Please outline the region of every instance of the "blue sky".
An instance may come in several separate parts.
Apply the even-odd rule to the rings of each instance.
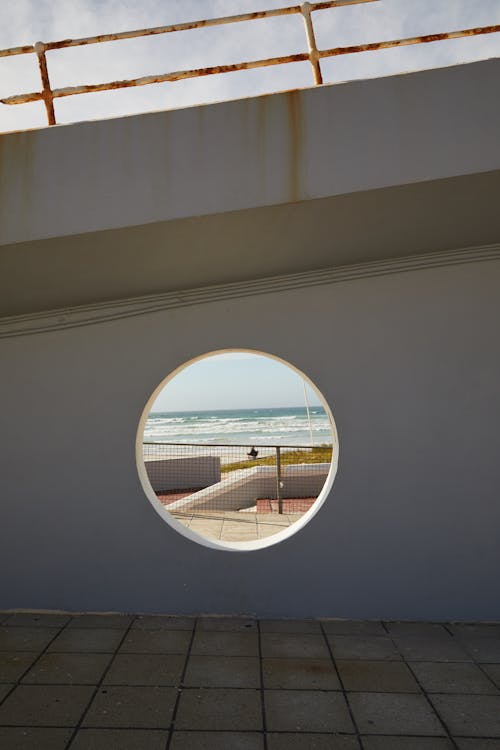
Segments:
[[[54,87],[97,82],[305,51],[305,36],[300,16],[254,22],[52,52],[48,54],[49,73]],[[90,35],[285,6],[294,3],[283,0],[104,0],[5,0],[0,5],[0,48],[29,43]],[[261,93],[312,85],[309,63],[288,65],[118,91],[71,97],[55,102],[57,118],[60,123],[193,105],[197,103],[251,96]],[[500,0],[380,0],[372,3],[318,12],[313,15],[319,48],[323,48],[500,23]],[[447,65],[500,55],[500,33],[486,36],[334,58],[322,63],[325,82],[335,82]],[[0,58],[0,96],[40,89],[35,55]],[[0,104],[0,131],[45,126],[43,104],[37,103],[8,107]]]
[[[272,358],[242,352],[210,356],[187,367],[166,385],[153,406],[151,411],[192,411],[216,409],[269,408],[305,405],[303,380],[293,369]],[[314,391],[307,385],[307,397],[311,405],[320,403]]]

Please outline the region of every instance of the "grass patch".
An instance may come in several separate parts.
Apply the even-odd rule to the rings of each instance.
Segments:
[[[281,452],[281,465],[315,463],[323,463],[330,462],[332,457],[332,445],[322,445],[306,450],[289,450]],[[276,465],[276,453],[260,458],[235,462],[221,466],[221,472],[226,473],[241,469],[251,468],[257,466],[265,466]]]

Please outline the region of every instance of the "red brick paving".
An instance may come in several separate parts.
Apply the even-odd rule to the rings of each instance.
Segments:
[[[282,501],[283,513],[304,513],[312,506],[316,499],[317,498],[284,498]],[[257,513],[278,513],[278,499],[272,499],[262,498],[257,500]]]

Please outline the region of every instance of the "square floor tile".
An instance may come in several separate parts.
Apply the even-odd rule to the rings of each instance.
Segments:
[[[362,736],[362,740],[363,750],[454,750],[454,746],[447,738],[429,737],[402,737],[374,736],[368,737]]]
[[[500,623],[454,623],[447,626],[453,634],[458,637],[487,637],[500,638]]]
[[[267,744],[268,750],[360,750],[360,745],[358,739],[352,735],[339,735],[315,733],[311,734],[300,732],[302,733],[267,733]]]
[[[286,633],[263,633],[261,637],[262,656],[270,658],[304,658],[327,659],[331,658],[323,635]]]
[[[255,732],[189,732],[177,731],[173,733],[171,745],[169,750],[264,750],[264,742],[263,735]]]
[[[391,636],[429,637],[442,637],[449,638],[450,635],[443,624],[437,623],[419,622],[397,621],[390,621],[385,623],[386,628]]]
[[[65,750],[65,749],[74,729],[21,727],[0,728],[0,748],[5,748],[5,750]]]
[[[199,618],[197,624],[197,631],[242,631],[244,632],[257,630],[257,621],[251,618],[235,617],[207,617],[209,616]]]
[[[203,632],[196,632],[193,642],[192,651],[192,655],[223,656],[258,656],[258,632]]]
[[[159,654],[140,654],[122,653],[115,656],[111,666],[104,679],[104,685],[122,685],[175,686],[179,685],[185,662],[185,655]]]
[[[232,657],[192,655],[189,660],[186,676],[184,682],[186,686],[193,687],[260,688],[260,666],[258,657]]]
[[[26,670],[27,670],[39,655],[35,652],[21,652],[16,651],[12,652],[0,652],[0,683],[13,683],[19,680]]]
[[[443,719],[452,735],[471,737],[481,737],[500,738],[500,696],[459,695],[431,695],[430,699],[436,710]]]
[[[71,750],[165,750],[168,738],[170,732],[163,730],[113,729],[84,729],[79,730],[71,745]]]
[[[118,646],[123,636],[122,631],[114,629],[93,629],[89,628],[77,629],[64,629],[51,644],[48,650],[49,652],[70,653],[86,652],[95,653],[113,653]]]
[[[65,685],[59,686],[20,685],[11,693],[0,707],[0,725],[41,726],[72,727],[76,725],[80,719],[94,692],[94,687]]]
[[[192,631],[196,622],[195,618],[180,617],[161,615],[139,615],[134,621],[132,625],[132,629],[154,630],[159,630],[163,629],[180,631],[185,630]]]
[[[96,654],[84,653],[80,654],[62,653],[45,653],[36,663],[23,679],[23,684],[68,684],[97,685],[110,661],[112,655],[106,654]]]
[[[412,662],[410,665],[417,678],[425,691],[432,693],[489,694],[498,694],[499,691],[482,671],[474,663],[457,663],[453,662],[447,663]]]
[[[454,740],[457,746],[458,750],[500,750],[500,740],[496,739],[459,738],[455,737]]]
[[[457,639],[470,656],[476,661],[480,663],[500,663],[500,638],[493,638],[476,637],[470,638]]]
[[[325,619],[321,619],[321,623],[325,632],[332,635],[373,636],[387,636],[387,633],[381,622],[376,621]]]
[[[269,620],[260,620],[260,627],[261,633],[290,633],[321,634],[321,629],[319,621],[315,620],[303,620],[269,619]]]
[[[5,624],[9,627],[41,627],[60,628],[67,624],[70,619],[70,615],[60,614],[26,613],[14,613],[9,616]]]
[[[342,689],[334,666],[331,659],[290,659],[282,658],[270,659],[266,658],[262,660],[264,688],[293,689],[334,690]]]
[[[14,686],[14,684],[0,684],[0,703],[5,699]]]
[[[301,732],[336,732],[355,733],[344,696],[338,692],[289,690],[265,690],[265,699],[266,721],[268,731]]]
[[[497,687],[500,688],[500,664],[481,664],[481,668],[488,676]]]
[[[262,730],[262,721],[261,698],[258,690],[242,689],[224,689],[210,688],[192,689],[183,689],[180,699],[175,725],[177,730],[188,729],[196,730],[239,731]]]
[[[372,660],[402,660],[391,639],[386,637],[328,635],[328,639],[330,644],[335,658],[347,660],[357,659]]]
[[[366,693],[349,693],[348,697],[358,728],[362,734],[405,735],[419,735],[442,736],[445,732],[438,718],[429,705],[425,697],[417,694]]]
[[[70,623],[68,624],[68,628],[75,628],[79,629],[84,628],[100,629],[104,628],[119,629],[124,632],[134,618],[134,616],[114,614],[116,615],[104,614],[83,614],[73,616]]]
[[[45,649],[50,642],[59,632],[59,628],[48,628],[0,627],[0,651],[25,651],[23,652],[35,651],[39,652]]]
[[[408,661],[426,661],[441,662],[460,661],[464,662],[471,661],[471,658],[464,649],[458,639],[449,636],[445,637],[440,636],[438,637],[433,636],[427,637],[396,636],[394,639],[396,644],[404,658]]]
[[[344,688],[348,691],[376,692],[421,693],[417,682],[409,669],[403,662],[394,661],[371,661],[355,659],[356,660],[337,660],[337,666]]]
[[[161,728],[168,729],[170,725],[174,706],[177,696],[177,689],[170,687],[103,686],[98,691],[83,721],[83,727],[105,727],[112,728],[116,727],[140,729],[145,728],[157,729]]]
[[[191,633],[185,630],[177,631],[167,629],[147,630],[136,629],[129,631],[120,649],[120,652],[141,653],[176,654],[186,654],[188,649],[191,638]]]

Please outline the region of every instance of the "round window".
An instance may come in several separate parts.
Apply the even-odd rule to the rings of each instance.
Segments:
[[[338,456],[337,433],[331,412],[324,398],[304,374],[291,365],[271,355],[247,350],[232,350],[209,353],[185,364],[173,372],[159,385],[146,406],[138,429],[137,448],[138,470],[145,492],[159,514],[185,536],[211,547],[236,550],[257,549],[282,540],[299,530],[317,511],[327,496],[336,472]]]

